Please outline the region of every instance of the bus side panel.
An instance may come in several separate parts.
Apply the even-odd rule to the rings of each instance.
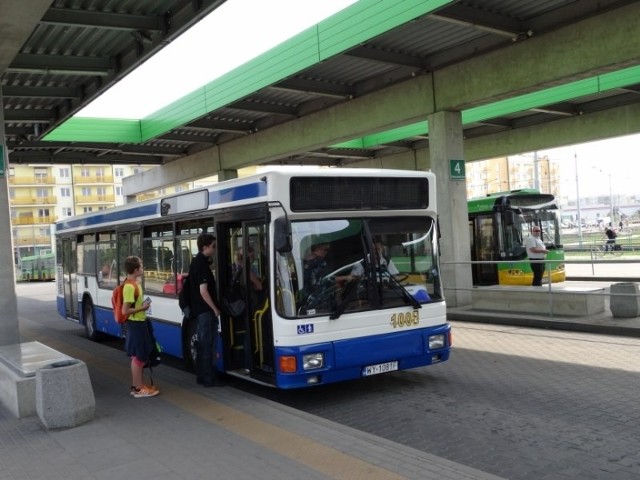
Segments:
[[[519,261],[515,261],[509,264],[502,264],[498,265],[499,285],[531,285],[533,278],[533,274],[531,270],[530,263],[527,259]],[[543,277],[543,282],[547,282],[550,271],[552,284],[566,281],[566,277],[564,259],[565,259],[564,250],[560,249],[550,251],[546,258],[547,261],[558,260],[546,263],[544,276]]]
[[[59,314],[62,318],[67,318],[66,313],[66,308],[65,301],[64,297],[60,296],[56,297],[57,310]]]
[[[387,362],[398,361],[398,371],[443,362],[449,359],[451,346],[447,343],[444,348],[432,351],[428,351],[428,338],[433,335],[443,334],[448,343],[451,328],[449,324],[439,326],[353,339],[349,339],[298,347],[276,347],[276,359],[283,355],[296,355],[298,369],[297,373],[277,373],[277,387],[285,389],[307,387],[317,384],[325,384],[361,378],[364,367]],[[302,355],[323,352],[326,364],[321,368],[302,372]],[[307,383],[308,377],[319,377],[318,383]]]
[[[183,358],[182,343],[181,325],[172,323],[159,321],[151,318],[155,337],[157,341],[161,346],[163,352],[179,358]],[[122,326],[117,323],[114,318],[112,308],[95,307],[96,323],[98,331],[116,337],[122,337]]]
[[[182,343],[182,328],[180,324],[158,321],[152,318],[151,320],[156,341],[161,345],[161,351],[178,358],[184,358]]]

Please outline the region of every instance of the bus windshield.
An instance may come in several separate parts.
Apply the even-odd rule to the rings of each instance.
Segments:
[[[418,217],[399,217],[393,218],[348,218],[292,222],[292,249],[291,253],[277,254],[276,284],[278,296],[276,304],[278,313],[284,317],[295,318],[329,314],[331,318],[338,318],[341,313],[404,306],[420,308],[420,304],[442,299],[438,264],[435,222],[432,218]]]
[[[524,238],[529,235],[532,227],[536,225],[541,227],[541,240],[548,246],[561,246],[561,234],[558,210],[554,209],[528,210],[523,210],[522,214],[524,219],[523,228]]]

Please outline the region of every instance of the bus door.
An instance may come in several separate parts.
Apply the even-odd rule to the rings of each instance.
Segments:
[[[497,246],[495,241],[493,216],[489,215],[479,215],[471,218],[469,222],[470,232],[472,241],[471,250],[471,261],[494,261],[500,259],[497,253]],[[498,271],[496,264],[484,263],[482,264],[473,264],[473,285],[493,285],[498,284]]]
[[[75,238],[63,238],[62,241],[63,268],[62,273],[62,279],[65,303],[66,317],[78,319],[78,295],[77,274],[76,242]]]
[[[218,231],[221,238],[218,238],[219,254],[221,259],[219,271],[220,297],[223,312],[222,331],[225,348],[227,371],[249,376],[270,383],[274,373],[273,356],[273,339],[271,323],[270,307],[268,299],[269,285],[268,281],[267,222],[261,221],[241,221],[230,223],[218,224]]]

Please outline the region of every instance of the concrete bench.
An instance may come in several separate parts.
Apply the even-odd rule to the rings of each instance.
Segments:
[[[39,342],[29,342],[18,344],[0,346],[0,402],[19,418],[38,414],[46,428],[59,428],[76,426],[93,418],[95,410],[95,400],[86,366],[83,362],[55,350]]]
[[[471,293],[473,310],[485,310],[518,313],[534,313],[540,315],[577,316],[587,316],[605,312],[605,301],[604,288],[590,287],[578,287],[553,284],[550,292],[548,286],[538,287],[524,286],[501,286],[475,287]]]

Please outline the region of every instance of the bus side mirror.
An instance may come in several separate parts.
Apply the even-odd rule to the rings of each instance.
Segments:
[[[292,252],[292,236],[291,225],[287,218],[281,217],[274,220],[274,245],[277,252],[281,254]]]

